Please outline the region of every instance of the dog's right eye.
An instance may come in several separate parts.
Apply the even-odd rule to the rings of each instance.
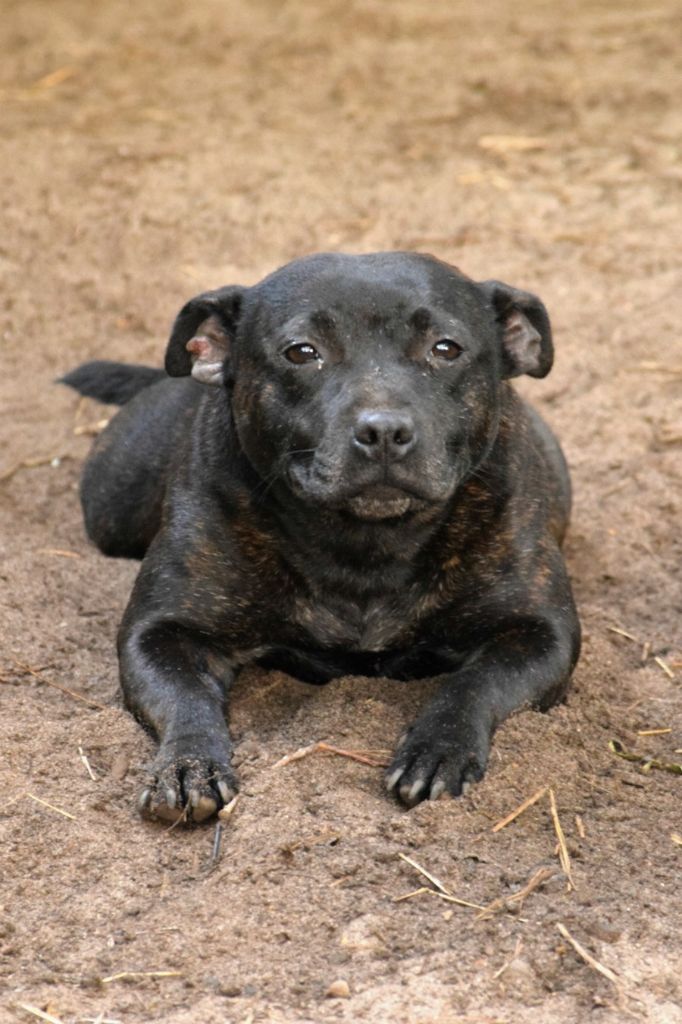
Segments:
[[[444,338],[432,346],[431,353],[437,358],[449,362],[454,361],[462,352],[462,347],[456,342],[448,338]]]
[[[321,362],[322,358],[317,350],[313,346],[308,343],[298,343],[288,346],[283,353],[287,360],[297,365],[301,365],[313,362]]]

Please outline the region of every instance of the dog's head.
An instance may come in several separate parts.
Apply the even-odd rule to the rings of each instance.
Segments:
[[[537,297],[495,281],[477,283],[432,257],[407,252],[357,256],[322,254],[293,261],[251,288],[229,287],[200,295],[188,302],[175,321],[166,356],[166,371],[173,376],[191,374],[200,381],[228,388],[237,436],[246,456],[261,477],[285,486],[303,502],[341,510],[363,520],[391,520],[418,509],[445,504],[465,477],[481,463],[493,442],[498,428],[501,381],[524,373],[541,378],[551,370],[553,354],[550,326],[544,306]]]

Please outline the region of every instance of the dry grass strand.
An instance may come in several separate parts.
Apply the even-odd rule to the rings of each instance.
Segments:
[[[550,787],[548,791],[552,818],[559,845],[559,857],[562,868],[566,876],[571,889],[575,889],[575,884],[572,875],[571,864],[564,833],[559,819],[554,790]]]
[[[25,796],[37,803],[61,815],[66,818],[75,821],[79,820],[74,815],[29,792],[26,792]]]
[[[122,980],[126,981],[150,978],[158,978],[181,977],[183,972],[175,970],[164,970],[160,971],[125,971],[100,979],[101,984],[105,985]]]
[[[520,815],[544,796],[547,791],[547,787],[543,787],[528,798],[514,810],[503,819],[495,824],[490,831],[495,833],[499,831],[515,820]]]
[[[21,1009],[37,1018],[50,1024],[65,1024],[61,1019],[30,1004],[20,1003],[16,1005]]]
[[[616,986],[620,986],[620,980],[616,974],[612,970],[601,963],[574,938],[565,926],[561,923],[557,921],[557,928],[562,936],[573,948],[584,961],[593,969],[605,977]]]

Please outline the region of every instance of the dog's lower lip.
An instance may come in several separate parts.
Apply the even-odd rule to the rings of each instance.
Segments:
[[[387,487],[377,487],[348,499],[347,505],[350,511],[359,518],[371,520],[380,520],[399,517],[405,514],[410,508],[412,500],[408,494],[395,488]]]

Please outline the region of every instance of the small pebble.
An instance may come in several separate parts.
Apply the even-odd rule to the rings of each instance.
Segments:
[[[325,994],[325,998],[349,998],[350,994],[350,989],[348,983],[344,980],[338,979],[330,985]]]

